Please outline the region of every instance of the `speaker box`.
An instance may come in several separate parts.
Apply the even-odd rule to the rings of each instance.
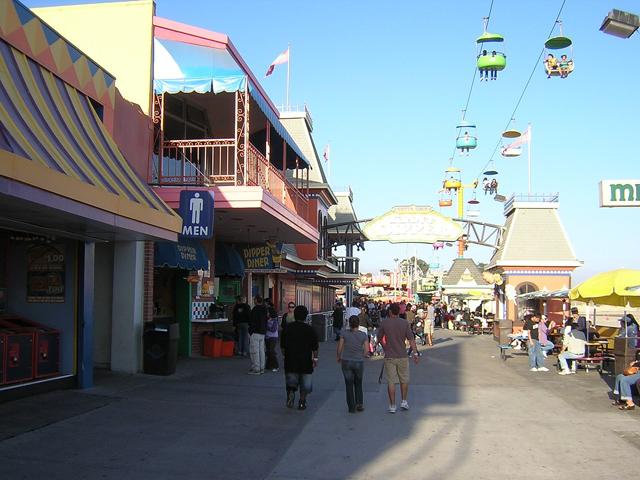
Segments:
[[[170,375],[175,373],[177,361],[179,331],[179,327],[177,323],[171,324],[166,324],[148,323],[145,327],[143,338],[143,369],[145,374],[164,375]]]

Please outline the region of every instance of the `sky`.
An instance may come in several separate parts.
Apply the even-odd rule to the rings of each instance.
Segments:
[[[286,65],[277,67],[273,75],[264,79],[264,72],[275,57],[290,45],[290,104],[308,106],[314,122],[314,138],[321,155],[324,144],[331,144],[331,183],[336,191],[351,186],[356,210],[360,218],[376,217],[396,205],[431,205],[438,211],[438,192],[455,146],[456,128],[466,102],[475,70],[476,38],[483,32],[483,17],[488,16],[491,0],[435,1],[324,0],[319,2],[248,0],[243,1],[157,0],[157,15],[227,34],[276,105],[285,104]],[[507,54],[507,66],[495,82],[475,82],[465,117],[477,125],[478,146],[469,157],[455,157],[452,164],[461,169],[464,182],[469,184],[484,170],[535,66],[535,72],[517,110],[513,126],[521,130],[532,124],[532,193],[559,193],[561,218],[578,258],[585,264],[574,273],[574,284],[600,271],[618,268],[639,268],[640,211],[636,208],[599,209],[598,182],[603,179],[640,179],[636,144],[639,108],[640,32],[626,41],[598,31],[603,19],[612,7],[640,14],[640,4],[633,0],[566,0],[561,16],[565,35],[573,40],[574,73],[568,79],[547,79],[538,57],[557,16],[563,0],[494,0],[488,30],[503,35],[506,41],[499,48]],[[435,256],[431,245],[398,245],[368,241],[365,252],[359,252],[362,272],[394,267],[394,259],[416,255],[446,267],[455,256],[455,246]],[[494,156],[502,195],[527,192],[527,155],[506,159],[498,154]],[[478,192],[482,222],[504,224],[503,205]],[[472,245],[465,255],[479,262],[488,262],[492,249]],[[36,0],[24,2],[31,7],[80,2]],[[455,209],[442,209],[443,214],[456,216]]]

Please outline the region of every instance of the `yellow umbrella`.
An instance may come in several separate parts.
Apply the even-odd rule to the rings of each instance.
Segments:
[[[574,288],[569,293],[569,298],[573,300],[586,302],[593,301],[594,303],[603,305],[640,307],[640,270],[622,269],[600,273],[583,282]]]

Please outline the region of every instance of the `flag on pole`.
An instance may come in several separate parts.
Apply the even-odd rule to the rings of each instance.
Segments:
[[[529,126],[525,132],[513,142],[503,148],[503,151],[509,149],[518,147],[524,144],[529,142],[531,138],[531,127]]]
[[[274,70],[276,65],[285,64],[283,63],[288,63],[289,59],[289,49],[288,47],[285,51],[278,55],[268,68],[267,73],[266,71],[265,77],[266,77],[272,74]]]
[[[324,149],[323,156],[325,162],[328,162],[330,159],[330,144],[327,144]]]

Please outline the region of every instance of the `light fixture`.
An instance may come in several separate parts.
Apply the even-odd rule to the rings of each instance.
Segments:
[[[602,32],[621,38],[629,38],[640,26],[640,16],[620,10],[614,9],[605,17],[600,28]]]

